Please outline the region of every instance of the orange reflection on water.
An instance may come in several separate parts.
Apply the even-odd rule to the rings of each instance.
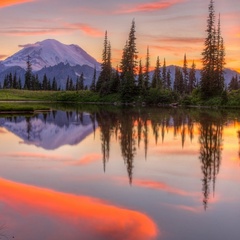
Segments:
[[[148,180],[144,180],[136,179],[134,181],[134,185],[147,188],[151,188],[157,190],[159,190],[174,194],[182,196],[186,196],[199,197],[200,195],[200,193],[196,192],[188,192],[184,190],[170,186],[164,183],[155,181]]]
[[[63,229],[59,228],[59,224],[63,221],[63,228],[68,230],[72,228],[83,236],[88,236],[84,239],[136,239],[141,240],[154,239],[158,236],[158,231],[155,223],[147,216],[139,212],[126,209],[111,205],[98,199],[84,196],[79,196],[71,194],[62,193],[51,190],[22,184],[0,179],[0,190],[1,188],[0,202],[4,204],[6,209],[11,209],[10,219],[11,223],[10,227],[16,225],[21,229],[22,234],[27,234],[29,239],[29,232],[33,231],[34,235],[38,234],[31,229],[31,231],[24,225],[24,219],[30,216],[44,216],[45,221],[48,219],[55,222],[56,220],[55,229],[50,230],[55,234],[54,239],[61,239]],[[37,228],[41,234],[42,229]],[[35,239],[35,237],[31,235],[31,239]],[[67,236],[70,237],[77,237],[75,236]],[[16,219],[22,219],[19,221]]]

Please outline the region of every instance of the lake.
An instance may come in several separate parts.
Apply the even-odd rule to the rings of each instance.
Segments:
[[[108,106],[58,106],[54,110],[33,115],[0,115],[0,239],[43,240],[67,239],[100,240],[112,239],[137,240],[159,239],[168,240],[201,240],[205,239],[218,240],[236,240],[240,238],[240,112],[231,110],[160,108],[120,108]]]

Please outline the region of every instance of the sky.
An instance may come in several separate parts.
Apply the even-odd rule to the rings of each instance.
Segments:
[[[206,36],[206,30],[209,0],[123,0],[119,1],[115,0],[29,0],[0,0],[0,59],[3,60],[21,49],[26,44],[33,43],[47,39],[55,39],[65,44],[76,44],[81,47],[97,60],[101,62],[101,57],[103,46],[104,34],[106,30],[112,47],[112,58],[113,66],[117,66],[121,60],[122,52],[130,30],[132,20],[134,19],[136,24],[136,41],[138,53],[138,58],[144,62],[146,58],[147,47],[149,47],[150,59],[150,65],[154,68],[158,55],[162,64],[165,57],[167,65],[175,64],[181,66],[183,62],[184,55],[186,52],[189,68],[194,60],[198,68],[201,68],[201,55],[204,45],[204,40]],[[226,49],[226,67],[236,70],[240,72],[240,0],[215,0],[215,14],[217,19],[220,12],[221,15],[221,27]]]

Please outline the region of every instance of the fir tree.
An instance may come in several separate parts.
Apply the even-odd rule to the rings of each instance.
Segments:
[[[189,79],[188,92],[191,93],[192,93],[193,89],[195,88],[197,84],[196,73],[196,66],[194,62],[194,60],[191,67],[191,68],[189,72]]]
[[[238,90],[240,88],[239,79],[238,81],[238,76],[236,75],[237,76],[233,76],[228,86],[228,90],[230,91],[234,90]]]
[[[186,54],[184,55],[183,70],[182,68],[183,75],[184,91],[186,93],[188,93],[189,75],[188,74],[188,65],[187,61]]]
[[[111,80],[110,92],[113,93],[118,93],[120,88],[120,78],[119,74],[118,65],[113,75],[112,82]]]
[[[144,80],[144,89],[145,91],[149,89],[150,75],[149,77],[150,65],[150,60],[149,51],[149,47],[147,47],[146,63],[145,65]]]
[[[175,68],[175,72],[174,87],[174,91],[179,92],[177,93],[183,94],[184,90],[184,85],[182,72],[180,67],[176,66]]]
[[[220,19],[219,17],[218,28],[216,32],[215,21],[214,1],[210,0],[209,9],[209,13],[207,21],[207,31],[206,29],[207,35],[204,45],[205,45],[204,49],[202,53],[202,65],[203,65],[201,73],[201,83],[200,81],[202,97],[207,98],[217,95],[221,95],[223,91],[224,87],[224,78],[223,73],[224,75],[225,53],[223,39],[221,36],[220,23]]]
[[[153,75],[152,82],[152,88],[160,88],[158,89],[162,88],[161,73],[160,66],[161,68],[160,62],[159,55],[157,58],[156,64]]]
[[[166,61],[164,57],[164,59],[162,71],[162,78],[163,88],[166,89],[167,85],[167,74]]]
[[[46,75],[47,74],[44,74],[42,84],[42,89],[44,90],[48,90],[48,79]]]
[[[96,91],[102,93],[100,94],[104,94],[108,93],[108,90],[110,83],[112,75],[111,55],[111,46],[110,41],[108,41],[107,31],[106,30],[105,34],[103,51],[102,56],[101,70],[96,86]]]
[[[74,90],[74,87],[72,78],[70,78],[69,81],[69,90],[72,91]]]
[[[28,54],[26,65],[27,63],[27,66],[25,76],[25,81],[24,88],[30,90],[31,88],[32,72],[31,58]]]
[[[20,88],[18,86],[17,76],[15,71],[13,78],[13,86],[11,86],[15,89],[16,89]]]
[[[84,90],[84,75],[82,72],[79,78],[79,90]]]
[[[71,90],[69,88],[69,84],[70,80],[69,75],[66,82],[66,91]]]
[[[52,83],[52,89],[53,91],[57,91],[58,88],[56,79],[54,76]]]
[[[121,76],[121,86],[122,84],[121,94],[122,100],[127,101],[132,101],[134,96],[135,94],[136,96],[135,85],[135,78],[137,70],[137,55],[136,40],[135,31],[136,33],[135,26],[135,22],[133,19],[128,39],[124,48],[120,67],[121,71],[122,71]]]
[[[216,60],[215,75],[215,79],[214,86],[216,90],[217,90],[219,95],[221,94],[224,88],[224,74],[225,56],[225,52],[224,41],[221,35],[221,28],[220,19],[220,15],[219,13],[218,26],[216,40],[217,49],[216,50]]]
[[[168,69],[167,74],[167,89],[171,90],[171,74],[170,69]]]
[[[95,65],[93,76],[92,82],[90,86],[90,90],[95,92],[96,90],[96,67]]]
[[[138,79],[138,85],[139,93],[142,94],[143,90],[144,82],[144,78],[143,71],[142,62],[140,58],[139,64]]]

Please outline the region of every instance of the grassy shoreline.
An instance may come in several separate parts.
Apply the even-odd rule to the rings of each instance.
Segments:
[[[179,96],[173,96],[173,92],[149,92],[143,97],[136,97],[135,101],[129,103],[121,102],[121,97],[119,93],[101,96],[97,93],[88,90],[84,91],[31,91],[27,90],[5,89],[0,89],[0,112],[7,111],[11,112],[14,111],[25,111],[32,112],[38,110],[47,111],[51,108],[46,106],[47,104],[58,103],[90,104],[105,105],[120,105],[143,106],[179,106],[195,108],[229,108],[240,109],[240,91],[234,91],[229,93],[225,99],[221,97],[217,97],[210,99],[204,101],[200,99],[199,95],[195,94],[183,97]],[[31,102],[31,106],[27,104]]]

